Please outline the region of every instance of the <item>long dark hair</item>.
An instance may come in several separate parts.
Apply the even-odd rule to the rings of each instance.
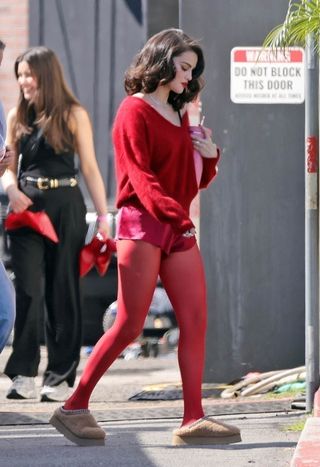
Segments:
[[[190,37],[181,30],[177,29],[166,29],[156,34],[150,38],[142,49],[137,55],[125,74],[124,86],[128,95],[132,95],[138,92],[151,93],[155,91],[159,84],[164,85],[168,83],[174,79],[176,73],[173,58],[187,51],[193,51],[197,56],[197,63],[192,72],[192,78],[189,82],[187,88],[180,94],[171,91],[169,95],[168,101],[176,111],[181,109],[185,103],[193,101],[196,98],[203,86],[203,80],[202,75],[205,66],[202,48],[196,40]]]
[[[43,46],[29,48],[16,59],[14,68],[16,77],[18,80],[18,67],[21,62],[25,62],[29,65],[31,73],[35,76],[38,85],[37,94],[35,101],[31,103],[25,99],[22,90],[20,93],[17,108],[15,127],[15,134],[16,144],[22,135],[27,134],[31,132],[30,121],[32,115],[36,115],[34,123],[43,129],[43,133],[50,145],[54,148],[57,153],[75,149],[75,144],[74,137],[69,127],[70,114],[72,106],[80,104],[69,88],[63,75],[62,67],[55,53],[51,50]]]

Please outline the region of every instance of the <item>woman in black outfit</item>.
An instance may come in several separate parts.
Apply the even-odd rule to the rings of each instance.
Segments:
[[[15,64],[15,72],[20,88],[20,95],[17,107],[11,110],[8,116],[8,144],[14,145],[18,156],[5,175],[3,184],[9,198],[11,211],[21,213],[26,210],[47,212],[60,241],[56,244],[26,226],[10,232],[12,267],[16,278],[17,312],[12,353],[4,371],[13,381],[8,393],[7,398],[24,399],[37,397],[34,378],[37,374],[40,357],[40,314],[45,306],[45,336],[48,354],[48,364],[44,374],[41,400],[65,400],[75,380],[82,340],[81,304],[80,300],[78,258],[86,236],[85,206],[82,194],[78,186],[75,153],[78,154],[81,171],[98,214],[99,230],[106,238],[108,234],[106,193],[95,155],[91,125],[87,113],[67,87],[60,64],[54,52],[44,47],[34,47],[19,56]]]

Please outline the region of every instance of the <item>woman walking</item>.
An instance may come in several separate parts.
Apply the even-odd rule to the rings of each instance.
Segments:
[[[82,335],[81,305],[79,287],[79,253],[84,243],[87,228],[85,219],[86,211],[83,196],[78,185],[75,152],[79,157],[79,165],[99,217],[99,231],[106,237],[108,233],[106,193],[95,155],[91,125],[87,113],[66,85],[61,66],[54,52],[46,47],[34,47],[21,54],[15,62],[15,74],[21,90],[17,107],[10,111],[8,118],[8,143],[14,146],[19,157],[9,167],[3,177],[3,184],[13,212],[22,214],[27,210],[35,212],[44,211],[48,216],[58,236],[57,244],[27,227],[10,231],[10,245],[16,289],[16,318],[12,353],[5,367],[5,373],[14,381],[6,396],[11,399],[27,399],[37,397],[35,383],[40,357],[40,315],[45,307],[45,338],[48,354],[48,361],[40,394],[43,401],[63,401],[69,396],[69,387],[73,386],[79,361]]]
[[[206,291],[203,265],[196,241],[195,230],[189,214],[190,203],[198,191],[194,157],[194,147],[201,155],[200,188],[205,188],[215,175],[219,152],[212,140],[210,129],[203,128],[203,137],[198,136],[190,137],[186,104],[194,100],[201,90],[204,65],[203,53],[199,44],[180,30],[170,29],[161,32],[150,38],[125,74],[125,88],[128,95],[120,105],[114,122],[113,135],[116,161],[118,222],[117,228],[118,282],[118,311],[115,323],[97,343],[88,361],[76,390],[63,406],[55,411],[50,422],[70,440],[80,445],[104,444],[105,433],[97,424],[88,409],[90,395],[101,377],[126,346],[140,334],[148,311],[159,274],[175,311],[180,331],[178,357],[183,386],[184,414],[181,427],[174,432],[172,444],[204,444],[237,442],[241,439],[238,428],[221,423],[204,416],[201,398],[201,388],[204,364],[206,323]]]

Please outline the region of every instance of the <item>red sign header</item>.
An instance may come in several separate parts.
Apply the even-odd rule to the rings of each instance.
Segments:
[[[303,62],[303,54],[301,50],[272,51],[269,49],[264,50],[258,49],[238,49],[234,51],[234,62],[257,63],[299,63]]]

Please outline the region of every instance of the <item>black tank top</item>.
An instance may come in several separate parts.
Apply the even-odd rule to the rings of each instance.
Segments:
[[[19,144],[19,148],[21,156],[19,171],[19,178],[27,175],[34,176],[43,176],[51,178],[56,178],[73,177],[77,172],[75,165],[75,160],[74,153],[68,152],[57,153],[53,148],[46,140],[41,131],[38,127],[34,126],[32,133],[22,137]]]

